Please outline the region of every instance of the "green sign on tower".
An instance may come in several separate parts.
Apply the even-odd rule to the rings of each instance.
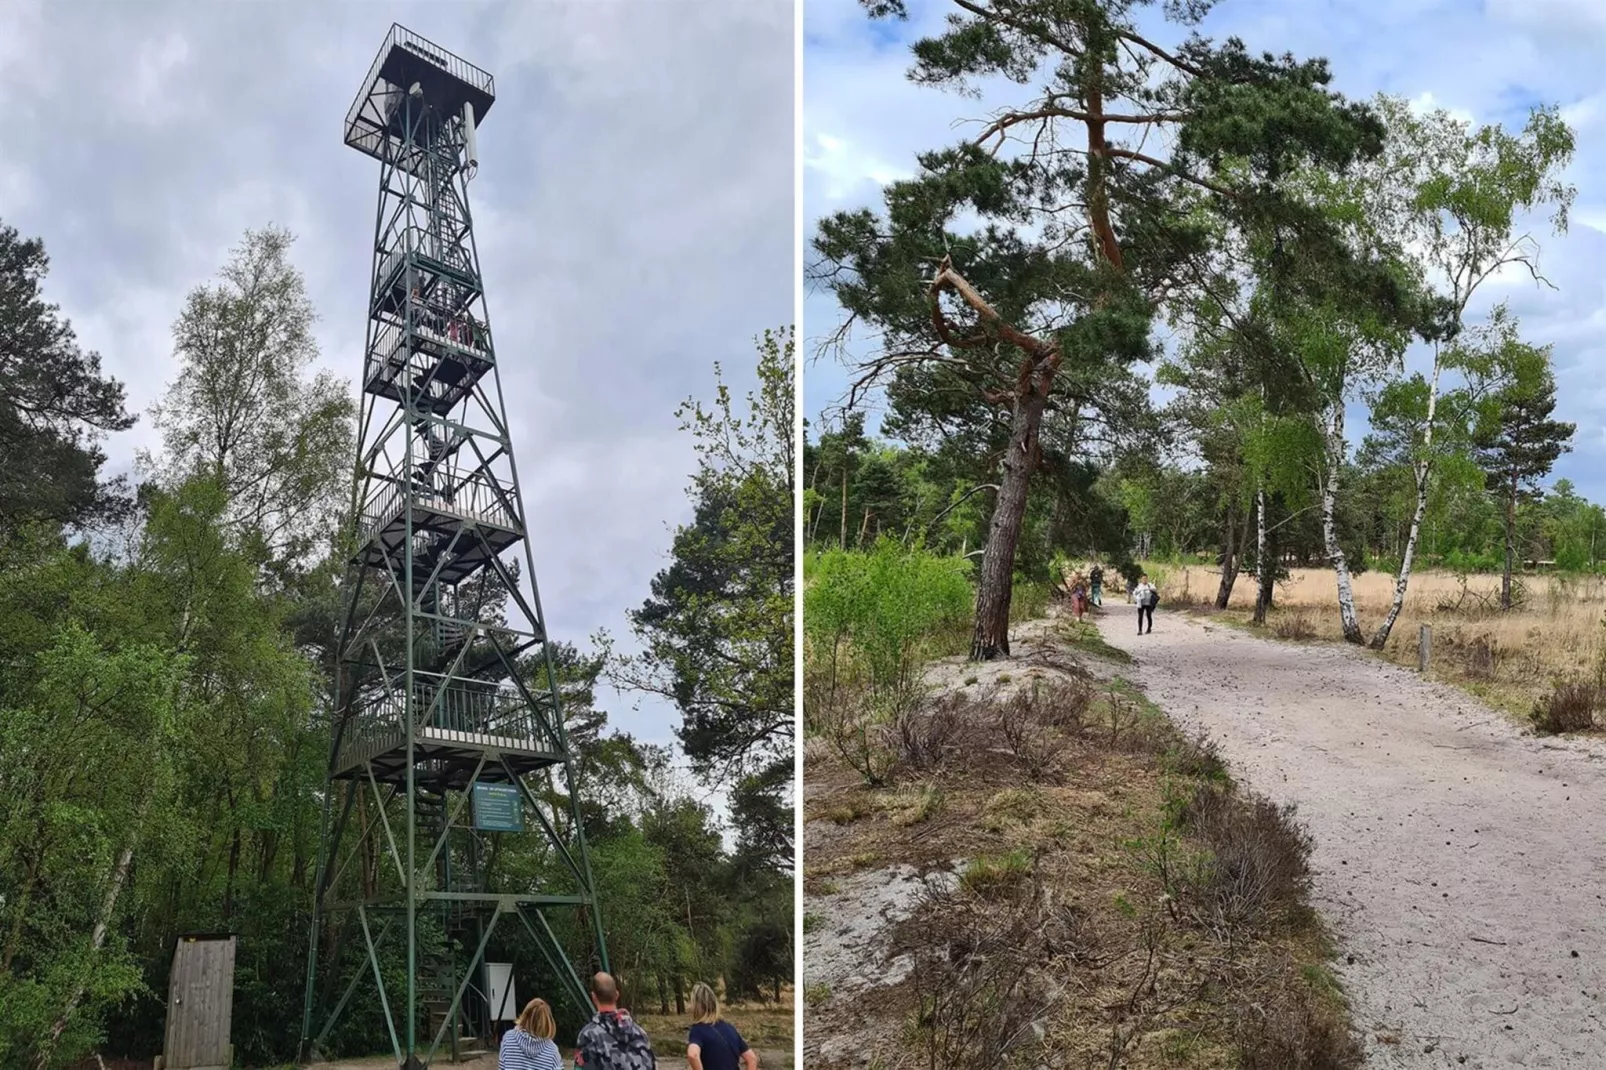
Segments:
[[[474,783],[472,791],[474,829],[482,831],[522,832],[524,828],[524,817],[521,794],[516,786],[492,783]]]

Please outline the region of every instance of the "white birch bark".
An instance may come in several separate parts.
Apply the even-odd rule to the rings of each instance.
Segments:
[[[118,899],[127,881],[135,846],[140,835],[150,801],[148,797],[142,804],[134,824],[118,854],[100,912],[91,934],[91,964],[98,955],[105,942]],[[56,1045],[68,1026],[86,990],[86,982],[80,979],[73,988],[60,1015],[55,1022],[47,1038],[40,1046],[34,1062],[34,1070],[47,1070]]]
[[[1403,606],[1412,572],[1414,557],[1428,500],[1428,482],[1432,465],[1431,453],[1435,428],[1436,406],[1441,374],[1441,362],[1436,349],[1421,454],[1414,465],[1417,500],[1397,576],[1390,609],[1371,641],[1371,648],[1379,650],[1383,649]]]
[[[1341,399],[1331,405],[1324,436],[1324,469],[1321,488],[1323,533],[1326,553],[1335,571],[1342,628],[1346,641],[1361,644],[1364,640],[1356,614],[1351,577],[1346,558],[1337,536],[1336,513],[1339,474],[1344,458],[1344,407]]]
[[[1268,533],[1266,519],[1266,495],[1263,482],[1256,490],[1257,541],[1256,598],[1254,617],[1255,624],[1264,624],[1267,615],[1266,594],[1268,587],[1268,572],[1271,567],[1267,560]]]

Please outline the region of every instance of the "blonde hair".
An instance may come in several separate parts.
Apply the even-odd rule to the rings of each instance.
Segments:
[[[529,1001],[520,1013],[516,1023],[518,1028],[531,1035],[550,1040],[555,1037],[556,1027],[553,1015],[549,1006],[543,999],[535,998]]]
[[[713,989],[705,983],[697,983],[692,989],[690,996],[690,1009],[697,1023],[709,1024],[720,1020],[719,1001]]]

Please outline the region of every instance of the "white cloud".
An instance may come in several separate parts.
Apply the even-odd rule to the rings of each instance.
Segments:
[[[1432,90],[1425,90],[1409,100],[1408,104],[1412,112],[1419,116],[1442,110],[1455,119],[1470,124],[1476,122],[1472,112],[1464,108],[1448,106],[1438,100]]]

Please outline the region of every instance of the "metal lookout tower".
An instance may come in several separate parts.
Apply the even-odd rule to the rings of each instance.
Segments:
[[[466,193],[477,166],[476,129],[495,99],[492,76],[397,25],[391,28],[345,120],[344,143],[381,162],[363,375],[353,554],[342,626],[303,1018],[302,1060],[313,1060],[359,989],[376,995],[399,1067],[423,1067],[487,1023],[485,953],[499,922],[526,929],[576,1008],[590,1012],[587,990],[545,915],[554,910],[580,913],[591,932],[597,968],[608,969],[555,674],[540,605]],[[492,837],[524,832],[527,818],[563,883],[539,889],[496,887],[486,864]],[[405,980],[380,966],[405,944]]]

